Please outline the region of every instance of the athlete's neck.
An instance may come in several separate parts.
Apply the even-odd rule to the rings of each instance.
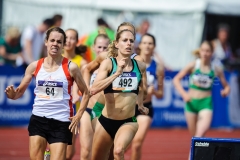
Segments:
[[[71,60],[72,59],[76,56],[76,54],[74,50],[64,50],[64,54],[63,52],[64,57],[65,57]]]
[[[61,55],[54,57],[53,57],[49,55],[43,60],[48,64],[48,65],[50,68],[54,66],[58,66],[61,65],[62,61],[62,57],[63,58]]]
[[[205,59],[201,59],[201,65],[204,66],[210,66],[211,64],[211,60],[209,59],[210,60]]]
[[[125,68],[126,68],[132,65],[131,62],[131,58],[128,56],[126,57],[120,54],[118,54],[118,56],[116,58],[117,61],[119,61],[124,58],[125,60]]]
[[[141,54],[140,55],[143,59],[145,63],[146,64],[150,64],[152,59],[152,56],[144,54],[139,53]]]

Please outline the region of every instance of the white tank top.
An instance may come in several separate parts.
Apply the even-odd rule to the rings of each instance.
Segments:
[[[46,72],[43,67],[43,63],[44,59],[43,58],[38,61],[37,67],[34,73],[34,75],[36,79],[36,86],[34,90],[35,96],[32,113],[37,116],[49,118],[52,118],[63,122],[67,122],[70,121],[68,118],[73,116],[73,108],[72,103],[71,90],[73,82],[73,80],[68,70],[68,66],[69,62],[67,58],[63,58],[62,64],[56,71],[52,72]]]
[[[99,69],[95,70],[91,76],[90,83],[90,88],[92,86],[95,79],[97,75],[98,71],[98,70]]]
[[[135,55],[136,57],[137,55],[138,54],[134,53],[131,55],[131,59],[134,59]]]

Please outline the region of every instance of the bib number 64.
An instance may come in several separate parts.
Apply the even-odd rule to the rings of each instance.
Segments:
[[[54,96],[54,88],[51,88],[47,87],[46,89],[46,93],[47,95],[51,95]]]

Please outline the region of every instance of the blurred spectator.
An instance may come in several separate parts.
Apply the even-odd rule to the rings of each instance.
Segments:
[[[21,55],[20,35],[20,31],[15,27],[10,27],[7,31],[5,37],[0,38],[0,64],[9,64],[14,66],[16,65],[16,61],[17,57]]]
[[[23,62],[20,58],[19,60],[18,58],[17,65],[21,65],[23,64],[27,65],[34,61],[39,59],[40,58],[43,51],[44,41],[44,32],[48,30],[49,28],[49,27],[53,26],[53,20],[51,19],[46,19],[37,27],[33,26],[29,26],[25,28],[22,34],[21,41],[21,45],[23,49]]]
[[[228,25],[226,24],[220,24],[218,28],[217,39],[216,39],[212,41],[214,49],[214,53],[213,55],[214,59],[218,59],[222,62],[228,60],[233,57],[232,53],[232,50],[230,45],[228,41],[229,35],[229,29],[230,29]]]
[[[137,29],[136,37],[135,42],[135,47],[138,48],[138,46],[141,40],[141,37],[147,33],[150,26],[150,24],[148,20],[146,19],[142,21],[140,25]]]
[[[57,27],[61,27],[62,23],[63,16],[60,14],[55,14],[52,18],[53,22],[53,26]]]
[[[97,18],[97,22],[98,28],[89,34],[88,38],[85,44],[88,46],[93,46],[95,38],[97,37],[99,30],[104,29],[107,35],[111,41],[114,40],[115,34],[115,32],[114,32],[103,18],[99,18],[98,20]]]
[[[98,20],[97,18],[97,25],[98,25],[97,29],[90,33],[90,34],[82,36],[79,40],[77,45],[83,44],[87,46],[87,51],[84,57],[87,61],[88,62],[90,62],[95,59],[96,55],[96,54],[91,47],[94,45],[94,41],[97,36],[98,36],[100,30],[101,32],[104,31],[112,42],[113,39],[114,41],[115,33],[111,28],[106,22],[103,18],[99,18]]]

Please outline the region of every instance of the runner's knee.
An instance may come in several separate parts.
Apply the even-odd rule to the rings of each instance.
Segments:
[[[114,152],[114,158],[117,157],[122,157],[124,154],[124,148],[122,147],[115,147]]]
[[[133,140],[132,143],[132,149],[136,151],[139,151],[141,149],[142,145],[142,140],[140,139],[136,139],[138,140]]]

